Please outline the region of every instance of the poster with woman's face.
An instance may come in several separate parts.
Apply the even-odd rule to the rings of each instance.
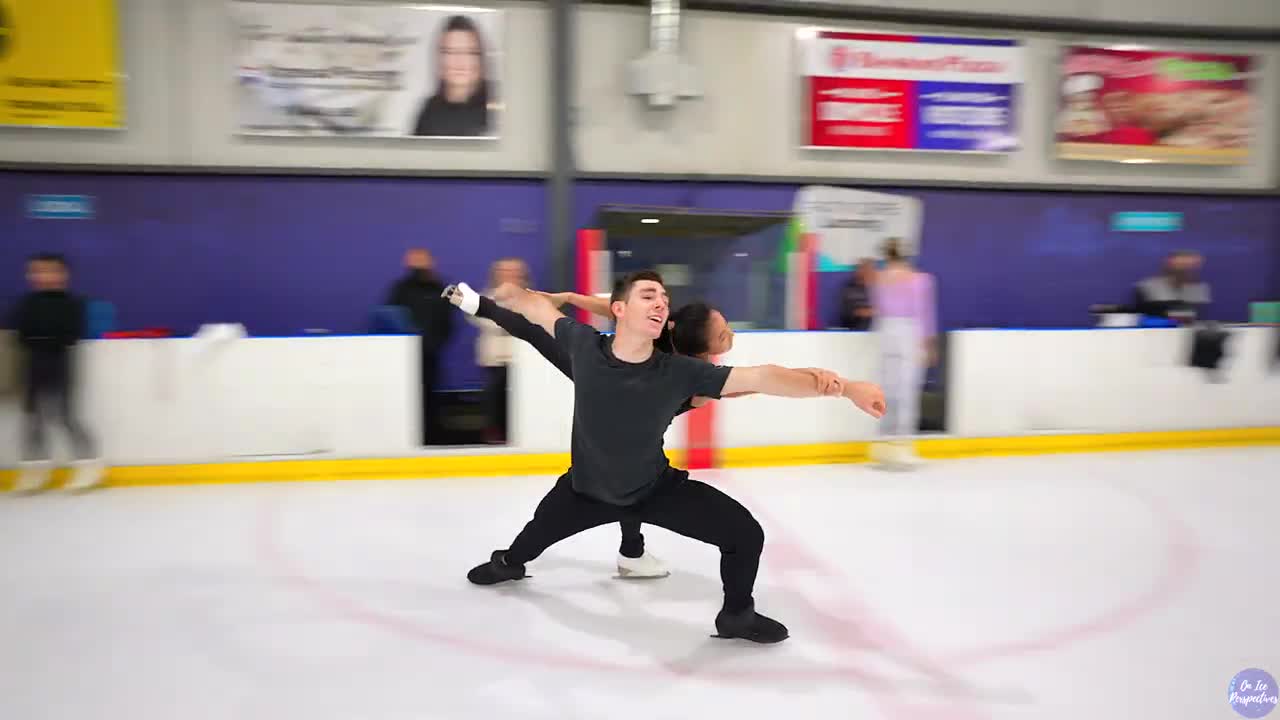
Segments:
[[[502,11],[483,8],[412,5],[329,5],[242,1],[231,2],[236,37],[238,122],[240,133],[273,135],[441,138],[495,138],[499,135]]]
[[[472,8],[434,9],[424,12],[430,15],[428,39],[423,65],[424,75],[418,102],[406,116],[406,134],[417,137],[498,137],[497,121],[500,114],[499,91],[495,70],[499,66],[497,50],[501,29],[499,12]]]

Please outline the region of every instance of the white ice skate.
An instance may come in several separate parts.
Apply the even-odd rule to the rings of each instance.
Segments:
[[[102,482],[105,468],[101,459],[77,460],[73,465],[72,474],[66,485],[65,490],[77,492],[89,490],[100,486]]]
[[[903,440],[895,443],[893,460],[898,469],[903,470],[915,470],[923,464],[922,459],[915,453],[914,446],[914,442],[910,440]]]
[[[640,558],[629,558],[619,553],[617,563],[618,577],[628,579],[662,578],[670,574],[660,560],[647,551]]]
[[[880,470],[907,471],[915,469],[924,462],[914,453],[914,442],[907,440],[898,440],[873,444],[871,450],[871,459]]]
[[[30,493],[38,491],[46,487],[50,480],[53,467],[52,461],[24,461],[19,464],[18,475],[12,491],[18,493]]]

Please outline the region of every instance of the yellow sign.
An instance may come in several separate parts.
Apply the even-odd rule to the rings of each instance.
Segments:
[[[115,0],[0,0],[0,125],[88,128],[119,128],[123,126],[122,80],[118,64],[117,14]]]

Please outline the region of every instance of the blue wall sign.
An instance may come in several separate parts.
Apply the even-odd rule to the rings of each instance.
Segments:
[[[1181,230],[1183,223],[1183,214],[1179,212],[1117,212],[1112,215],[1111,230],[1117,232],[1172,232]]]
[[[26,200],[27,217],[35,219],[91,219],[95,216],[94,197],[86,195],[27,195]]]

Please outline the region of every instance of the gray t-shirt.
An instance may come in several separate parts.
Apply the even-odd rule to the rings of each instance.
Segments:
[[[573,372],[575,400],[572,434],[570,478],[575,491],[609,504],[630,505],[644,499],[654,488],[674,472],[664,451],[663,437],[672,419],[686,407],[690,396],[719,397],[731,369],[686,356],[656,351],[643,363],[627,363],[612,354],[613,338],[566,316],[555,322],[555,340],[569,354]]]

